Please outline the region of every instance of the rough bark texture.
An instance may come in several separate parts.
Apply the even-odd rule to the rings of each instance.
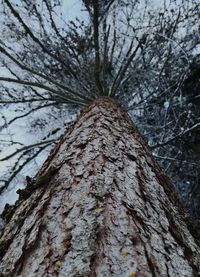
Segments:
[[[106,276],[122,276],[126,277],[143,276],[188,276],[199,276],[199,249],[190,233],[184,220],[179,202],[168,182],[154,161],[143,139],[125,112],[117,102],[108,98],[102,98],[97,100],[84,110],[75,123],[64,135],[34,180],[30,182],[26,190],[19,192],[20,198],[14,208],[8,207],[4,213],[4,217],[9,221],[1,238],[1,257],[0,268],[1,276]]]

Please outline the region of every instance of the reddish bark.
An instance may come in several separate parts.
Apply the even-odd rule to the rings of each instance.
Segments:
[[[63,136],[37,175],[35,181],[31,182],[25,191],[20,191],[20,198],[14,208],[14,212],[3,212],[8,221],[0,242],[2,258],[0,264],[1,276],[134,276],[188,276],[198,276],[200,251],[189,231],[185,222],[181,206],[172,188],[154,161],[144,140],[126,113],[117,101],[107,98],[100,98],[88,106],[81,114],[74,124]]]

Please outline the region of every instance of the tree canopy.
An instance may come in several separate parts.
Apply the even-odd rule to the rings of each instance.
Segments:
[[[200,124],[198,107],[199,99],[199,21],[200,7],[199,0],[159,1],[139,0],[110,0],[104,1],[96,0],[80,0],[81,7],[78,16],[71,20],[64,14],[62,0],[23,0],[19,1],[9,0],[1,0],[0,19],[2,28],[0,36],[0,62],[1,72],[0,76],[1,134],[1,160],[5,166],[2,174],[0,191],[5,197],[9,189],[21,181],[20,174],[26,175],[29,168],[34,166],[34,162],[41,163],[42,158],[51,145],[56,142],[65,127],[69,125],[81,108],[100,96],[107,96],[118,98],[129,112],[134,121],[147,138],[155,156],[163,166],[166,173],[171,176],[195,216],[200,216],[200,208],[198,203],[200,198],[200,184],[199,161],[198,157],[200,152],[199,129]],[[16,135],[24,125],[26,132],[32,134],[29,144]],[[18,125],[18,129],[12,127]]]

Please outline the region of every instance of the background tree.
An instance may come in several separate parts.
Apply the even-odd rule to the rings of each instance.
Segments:
[[[192,146],[187,151],[189,144],[185,142],[198,133],[199,119],[195,105],[198,94],[193,97],[193,108],[189,105],[191,92],[189,88],[190,78],[194,78],[192,66],[195,62],[198,52],[199,40],[198,31],[199,1],[165,1],[159,6],[153,6],[153,1],[83,1],[84,20],[78,19],[65,23],[60,14],[61,1],[28,1],[23,0],[18,3],[13,1],[3,0],[1,11],[2,30],[0,43],[1,61],[2,67],[6,69],[1,76],[2,132],[6,130],[10,137],[3,143],[17,147],[11,154],[6,155],[2,158],[3,162],[15,157],[12,166],[8,166],[1,179],[1,193],[20,180],[15,178],[23,168],[57,140],[63,129],[69,122],[69,114],[73,118],[80,108],[101,95],[105,95],[117,98],[122,102],[136,123],[148,139],[154,154],[163,165],[167,174],[176,175],[174,179],[195,216],[199,216],[199,209],[196,198],[190,199],[189,192],[196,196],[199,191],[198,179],[199,161],[190,154],[193,150]],[[36,140],[29,144],[19,146],[21,142],[13,138],[11,131],[13,124],[19,120],[27,118],[29,130],[36,132],[45,126],[45,132],[40,134]],[[6,111],[9,107],[14,112],[11,119]],[[190,167],[191,177],[183,169]],[[197,74],[196,85],[199,82]],[[185,186],[189,181],[191,186]],[[177,168],[182,169],[177,172]]]

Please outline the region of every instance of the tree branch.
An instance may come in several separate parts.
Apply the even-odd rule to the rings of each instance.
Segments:
[[[45,85],[39,83],[28,81],[21,80],[10,78],[4,77],[0,77],[0,81],[10,82],[24,85],[36,87],[47,90],[48,91],[56,95],[65,100],[66,103],[70,103],[82,105],[85,105],[86,102],[82,99],[82,101],[78,99],[65,95],[65,94],[51,88]]]
[[[12,170],[13,173],[12,174],[8,180],[4,181],[5,182],[3,186],[0,187],[0,193],[1,195],[3,191],[9,186],[11,182],[17,175],[26,165],[27,164],[32,160],[38,156],[46,147],[50,145],[50,143],[45,145],[44,146],[39,148],[34,155],[29,156],[31,157],[26,158],[26,159],[23,163],[19,165],[18,169],[14,170]],[[27,150],[23,155],[29,152]],[[15,165],[14,168],[16,167]]]
[[[31,30],[26,24],[21,17],[17,11],[18,10],[15,10],[13,6],[10,2],[9,0],[3,0],[10,9],[14,17],[20,22],[23,27],[25,31],[33,40],[35,42],[42,48],[42,50],[54,59],[58,61],[59,63],[63,64],[66,69],[72,76],[76,77],[76,73],[73,70],[69,65],[69,64],[66,65],[62,59],[61,59],[57,56],[51,53],[41,41],[35,36]]]
[[[46,144],[52,144],[50,143],[57,141],[54,139],[50,140],[42,141],[41,142],[25,146],[21,148],[16,150],[16,151],[9,155],[1,159],[0,160],[0,161],[4,161],[9,159],[21,152],[31,149],[35,147],[40,146]]]
[[[28,71],[33,74],[38,76],[46,80],[63,89],[64,90],[65,90],[72,94],[84,99],[88,101],[91,101],[92,99],[88,97],[78,93],[74,91],[68,87],[57,82],[48,76],[45,75],[23,64],[17,60],[7,52],[4,48],[0,46],[0,52],[1,52],[7,56],[10,59],[17,65],[22,69]]]
[[[182,132],[181,132],[172,138],[171,138],[166,141],[162,143],[158,143],[154,145],[150,146],[148,146],[152,149],[153,149],[164,146],[183,136],[188,133],[198,128],[199,126],[200,128],[200,123],[196,123],[196,124],[186,130]]]
[[[103,91],[102,85],[100,79],[100,70],[101,72],[100,65],[100,59],[99,42],[99,0],[93,0],[93,10],[94,10],[93,14],[93,18],[94,36],[95,56],[95,70],[94,75],[95,73],[95,79],[97,87],[99,91],[99,94],[102,95],[104,94]]]

